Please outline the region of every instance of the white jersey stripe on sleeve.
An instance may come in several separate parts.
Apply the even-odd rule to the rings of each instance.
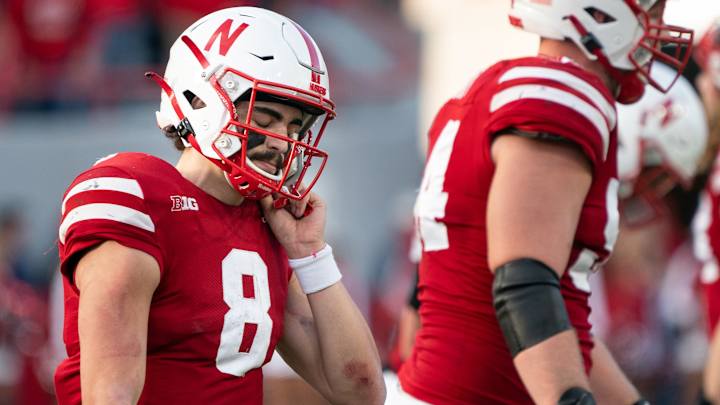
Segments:
[[[700,200],[697,211],[692,223],[693,241],[693,248],[695,257],[704,263],[714,259],[711,245],[708,233],[712,220],[713,206],[710,195],[707,191],[703,191],[700,196]]]
[[[718,268],[718,262],[713,252],[708,233],[712,220],[713,206],[710,195],[706,191],[702,193],[698,209],[692,224],[693,238],[693,248],[695,256],[703,265],[700,275],[700,281],[704,284],[711,284],[717,281],[720,276],[720,272]]]
[[[606,193],[606,200],[607,220],[605,225],[604,234],[605,244],[604,248],[608,253],[613,251],[619,232],[619,222],[620,220],[618,195],[619,183],[618,179],[612,178],[609,181]]]
[[[617,119],[616,111],[612,103],[608,102],[598,89],[584,80],[573,74],[561,70],[543,67],[527,66],[519,66],[509,70],[500,77],[499,83],[517,79],[545,79],[554,81],[569,87],[588,97],[592,102],[604,115],[607,119],[611,130],[616,127]]]
[[[151,232],[155,232],[155,226],[150,216],[137,210],[116,204],[96,203],[90,204],[82,205],[73,209],[66,215],[59,228],[59,241],[64,244],[67,231],[74,224],[81,221],[100,219],[115,221],[134,226]]]
[[[64,215],[67,201],[76,194],[88,191],[104,190],[109,191],[115,191],[133,195],[143,199],[144,195],[138,182],[133,179],[114,177],[99,177],[83,181],[75,185],[68,193],[62,203],[62,214]]]
[[[494,112],[506,105],[512,102],[522,99],[537,99],[544,100],[565,106],[575,111],[583,116],[590,121],[602,137],[603,145],[603,160],[607,157],[610,133],[607,123],[600,112],[597,108],[571,93],[554,87],[535,84],[525,84],[510,87],[499,92],[494,95],[491,101],[490,111]]]

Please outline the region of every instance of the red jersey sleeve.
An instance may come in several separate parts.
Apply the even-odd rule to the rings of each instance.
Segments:
[[[490,115],[487,128],[489,133],[496,134],[511,128],[528,132],[546,134],[566,139],[578,145],[596,167],[607,158],[611,134],[616,124],[616,114],[614,101],[600,80],[572,64],[555,61],[548,61],[542,65],[518,65],[510,67],[499,74],[498,83],[489,103]]]
[[[112,240],[125,246],[146,252],[156,259],[162,272],[163,266],[163,258],[155,233],[155,223],[148,209],[140,182],[126,171],[116,167],[104,165],[91,168],[77,177],[67,190],[63,198],[61,210],[62,218],[59,230],[59,248],[61,271],[74,288],[74,268],[78,261],[87,250],[96,246],[105,241]]]
[[[720,267],[717,262],[720,255],[720,200],[720,190],[717,183],[720,166],[716,163],[705,190],[701,195],[700,202],[693,223],[693,240],[695,257],[703,264],[699,276],[699,281],[704,294],[703,299],[708,335],[711,339],[715,332],[720,316]]]

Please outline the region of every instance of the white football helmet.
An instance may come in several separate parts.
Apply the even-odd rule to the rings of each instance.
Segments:
[[[546,38],[559,40],[570,39],[584,52],[588,59],[599,61],[611,77],[619,83],[619,92],[616,97],[620,103],[628,104],[636,101],[642,96],[646,82],[664,93],[669,89],[687,64],[690,53],[688,48],[692,45],[693,31],[680,27],[672,26],[651,19],[647,12],[660,0],[512,0],[510,21],[513,25]],[[659,82],[650,75],[651,62],[656,58],[675,68],[677,74],[666,82]],[[661,53],[660,46],[670,44],[676,45],[674,56]]]
[[[703,104],[698,94],[687,79],[681,77],[667,94],[650,88],[636,104],[618,106],[618,176],[620,180],[620,198],[625,201],[623,215],[638,223],[651,218],[661,206],[661,198],[677,184],[690,188],[699,164],[707,146],[709,131]],[[676,74],[673,69],[659,62],[651,73],[660,80],[669,78]],[[644,175],[640,176],[644,169]]]
[[[317,44],[298,24],[283,16],[265,9],[250,7],[234,7],[212,13],[200,19],[185,30],[171,47],[165,77],[148,72],[162,87],[160,110],[157,114],[158,125],[163,128],[171,124],[177,129],[186,146],[192,146],[225,171],[229,183],[245,197],[257,199],[275,192],[292,199],[301,199],[308,193],[320,176],[328,155],[317,147],[328,122],[335,117],[334,104],[330,98],[330,87],[326,65]],[[300,108],[303,113],[303,125],[298,134],[279,135],[252,125],[252,111],[256,100],[283,102]],[[249,137],[258,135],[270,136],[288,142],[289,147],[281,170],[274,175],[257,167],[247,156]],[[247,118],[241,123],[234,104],[240,98],[249,101]],[[312,163],[316,164],[314,177],[307,180],[307,187],[302,190],[297,189]],[[203,101],[193,108],[191,101],[196,97]],[[315,124],[319,129],[314,133],[310,130]]]

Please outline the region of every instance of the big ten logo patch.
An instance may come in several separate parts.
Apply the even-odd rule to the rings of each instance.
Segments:
[[[171,207],[171,211],[187,211],[189,210],[194,211],[199,211],[199,207],[197,202],[195,198],[191,197],[183,196],[179,196],[175,195],[170,197],[172,203]]]

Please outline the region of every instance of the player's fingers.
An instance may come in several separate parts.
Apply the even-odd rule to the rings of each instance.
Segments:
[[[273,197],[268,195],[260,200],[260,204],[262,209],[266,214],[266,215],[270,214],[273,210]]]
[[[304,215],[309,199],[309,192],[303,199],[299,200],[293,200],[291,203],[291,211],[296,218],[300,218]],[[298,185],[297,190],[298,194],[302,194],[306,188],[305,184],[302,183]]]
[[[313,192],[309,192],[307,197],[308,199],[308,203],[313,206],[314,209],[321,208],[325,208],[325,204],[321,197]]]
[[[298,218],[302,217],[305,211],[307,204],[308,201],[307,197],[301,200],[296,200],[291,202],[291,208],[293,215],[297,218]]]

